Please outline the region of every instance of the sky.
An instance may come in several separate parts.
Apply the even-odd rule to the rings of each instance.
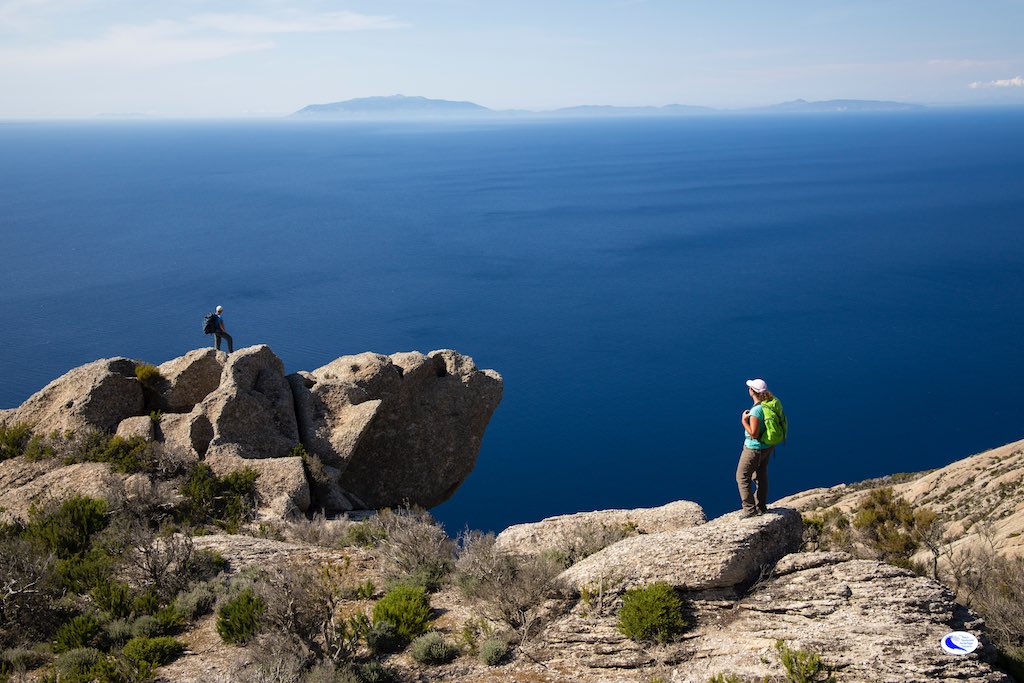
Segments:
[[[310,104],[371,96],[401,94],[470,101],[495,109],[548,109],[585,104],[636,105],[690,104],[733,109],[799,99],[884,99],[929,104],[1024,104],[1024,0],[717,0],[503,0],[73,0],[0,0],[0,118],[74,118],[110,114],[140,114],[164,117],[234,117],[286,115]]]

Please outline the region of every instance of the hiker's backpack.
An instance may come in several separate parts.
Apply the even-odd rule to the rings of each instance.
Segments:
[[[787,420],[781,402],[774,396],[771,400],[762,402],[764,429],[758,441],[769,446],[774,446],[785,441],[787,436]]]
[[[212,312],[207,314],[204,318],[203,327],[203,334],[213,334],[216,330],[217,316]]]

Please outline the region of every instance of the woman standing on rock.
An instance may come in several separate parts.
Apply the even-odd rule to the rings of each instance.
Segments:
[[[773,399],[772,395],[763,379],[753,379],[747,381],[748,392],[754,404],[752,408],[744,411],[741,415],[741,423],[745,432],[745,439],[736,474],[737,483],[742,503],[742,511],[741,518],[747,518],[767,512],[768,480],[768,462],[775,447],[762,441],[765,421],[763,403]],[[752,482],[756,484],[756,491],[752,489]]]

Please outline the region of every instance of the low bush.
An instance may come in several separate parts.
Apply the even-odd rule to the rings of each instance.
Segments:
[[[400,679],[397,673],[392,669],[376,661],[371,661],[361,665],[357,669],[359,678],[362,683],[398,683]]]
[[[733,674],[725,674],[719,673],[708,679],[707,683],[743,683],[740,678]]]
[[[216,630],[224,642],[232,644],[243,644],[249,641],[259,630],[261,618],[266,611],[266,604],[256,596],[252,589],[245,589],[233,598],[225,602],[218,611]]]
[[[104,657],[103,653],[95,648],[83,647],[69,650],[60,654],[54,662],[54,668],[60,680],[80,680],[91,672]]]
[[[216,595],[209,582],[200,582],[187,591],[180,594],[175,598],[174,606],[191,621],[196,619],[210,612],[213,608],[216,601]]]
[[[0,461],[21,456],[24,454],[33,435],[31,425],[25,422],[20,422],[6,426],[0,425]]]
[[[144,614],[136,618],[131,624],[131,632],[133,637],[153,637],[163,634],[163,629],[159,621],[154,615]]]
[[[131,615],[134,596],[129,586],[123,583],[104,577],[92,590],[90,594],[94,603],[110,619],[123,619]]]
[[[103,627],[96,617],[89,614],[74,617],[58,630],[55,636],[53,651],[57,654],[76,649],[99,647],[102,643],[104,635]]]
[[[481,662],[489,666],[497,666],[506,660],[510,652],[510,648],[508,643],[505,639],[497,638],[489,638],[481,643],[479,647],[479,658]]]
[[[363,635],[368,649],[375,654],[387,654],[396,652],[402,648],[407,641],[398,634],[396,626],[392,623],[387,621],[382,621],[373,624],[366,629]]]
[[[179,510],[179,521],[195,526],[214,525],[230,533],[236,533],[242,524],[252,518],[257,504],[255,484],[259,474],[255,469],[247,468],[218,477],[207,464],[199,462],[190,469],[179,491],[186,500]]]
[[[12,673],[20,674],[39,667],[46,663],[48,657],[37,649],[19,648],[13,648],[4,651],[0,657],[0,661],[5,662]]]
[[[833,675],[835,668],[824,663],[818,654],[807,651],[790,649],[783,640],[777,640],[775,647],[786,675],[786,680],[790,683],[836,683]]]
[[[673,587],[663,581],[648,585],[627,590],[624,595],[617,626],[621,633],[631,639],[639,642],[652,641],[667,643],[683,632],[687,625],[682,613],[683,604]]]
[[[137,436],[126,438],[93,430],[75,435],[65,453],[64,458],[65,464],[85,462],[101,462],[110,463],[118,472],[129,473],[152,471],[158,466],[151,445],[144,438]]]
[[[137,637],[130,640],[124,645],[123,654],[127,659],[137,666],[148,664],[154,667],[162,666],[174,660],[184,649],[184,645],[173,637],[163,637]]]
[[[0,600],[0,647],[8,647],[40,640],[50,641],[58,627],[67,619],[58,602],[65,591],[56,572],[56,563],[52,554],[39,544],[17,535],[0,538],[0,584],[3,588],[3,596]]]
[[[422,664],[435,665],[445,664],[455,659],[459,654],[458,648],[447,640],[440,632],[432,631],[415,638],[411,643],[409,653],[414,660]]]
[[[407,642],[427,631],[431,622],[432,612],[429,600],[424,589],[412,586],[397,586],[385,594],[374,606],[372,612],[372,620],[375,625],[384,622],[393,624],[398,636]]]
[[[135,376],[143,386],[150,389],[154,389],[161,379],[163,379],[159,369],[154,365],[146,363],[140,363],[135,366]]]
[[[453,569],[456,545],[427,511],[419,508],[399,511],[382,510],[369,523],[379,528],[376,554],[380,559],[383,570],[391,585],[403,584],[420,586],[429,592],[437,592]]]
[[[559,594],[562,589],[556,578],[564,569],[558,559],[548,554],[522,557],[499,552],[495,547],[495,535],[470,532],[460,538],[461,549],[456,565],[455,582],[464,596],[480,606],[485,616],[505,624],[518,634],[523,643],[535,634],[541,623],[547,599]]]
[[[117,619],[107,623],[104,627],[105,635],[108,642],[113,646],[121,646],[136,636],[133,630],[133,624],[125,619]]]
[[[29,522],[24,532],[25,537],[41,544],[60,559],[67,559],[85,554],[91,547],[93,536],[107,527],[106,503],[102,500],[79,496],[75,496],[65,501],[56,509],[31,506],[29,513]]]

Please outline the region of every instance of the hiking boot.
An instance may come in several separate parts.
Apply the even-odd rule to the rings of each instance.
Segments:
[[[762,515],[760,514],[764,514],[768,512],[768,508],[766,505],[762,505],[757,508],[757,514]]]
[[[757,516],[760,514],[756,509],[751,509],[747,510],[745,509],[741,511],[739,518],[742,519],[746,519]]]

